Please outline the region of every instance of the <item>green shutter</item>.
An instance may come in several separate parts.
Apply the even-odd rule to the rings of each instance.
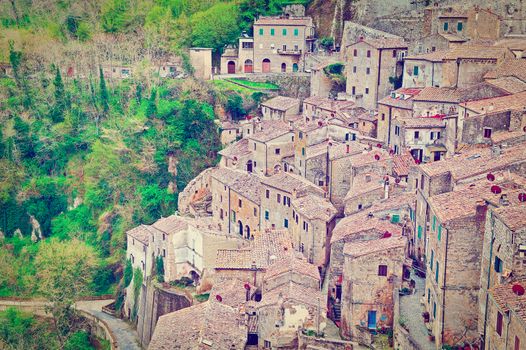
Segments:
[[[393,223],[394,224],[399,222],[399,216],[400,215],[396,214],[394,215],[393,215],[391,219],[391,223]]]
[[[435,279],[435,280],[438,284],[439,270],[439,264],[437,260],[436,264]]]
[[[265,29],[261,28],[259,30],[259,35],[262,36],[264,35],[264,30]]]
[[[435,251],[431,250],[431,254],[430,265],[430,269],[433,270],[434,253],[434,252]]]
[[[299,31],[296,27],[294,30],[294,36],[298,36],[299,35]]]
[[[413,74],[416,76],[418,76],[419,72],[419,68],[418,66],[414,66],[413,69]]]
[[[275,29],[273,28],[271,28],[270,31],[271,36],[274,36],[275,34]]]
[[[460,31],[458,32],[462,31],[463,27],[463,23],[462,22],[458,22],[457,27],[457,31]]]
[[[441,234],[442,228],[441,230],[441,225],[439,225],[438,227],[438,231],[437,238],[439,242],[441,239]]]
[[[418,226],[418,239],[421,239],[422,233],[422,227],[420,226]]]
[[[448,30],[448,22],[445,22],[443,27],[445,32],[446,31]]]
[[[433,220],[432,227],[433,231],[436,231],[436,216],[433,216]]]
[[[287,30],[285,27],[282,31],[282,35],[285,36],[287,35]]]

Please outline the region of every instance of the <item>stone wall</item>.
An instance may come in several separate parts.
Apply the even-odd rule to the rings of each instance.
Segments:
[[[279,95],[296,98],[304,99],[310,96],[310,73],[301,73],[289,73],[285,74],[279,73],[268,73],[248,74],[243,77],[247,80],[255,82],[267,82],[275,84],[280,87]]]
[[[183,191],[179,193],[178,200],[178,211],[181,216],[192,215],[198,215],[207,216],[212,215],[211,210],[211,197],[209,203],[206,201],[208,200],[211,186],[211,174],[214,168],[208,168],[202,172],[187,184],[187,185]]]
[[[355,348],[360,348],[359,344],[355,342],[342,340],[338,339],[329,339],[325,338],[313,337],[305,335],[301,332],[299,332],[298,339],[298,350],[315,350],[319,349],[336,350],[351,350]]]

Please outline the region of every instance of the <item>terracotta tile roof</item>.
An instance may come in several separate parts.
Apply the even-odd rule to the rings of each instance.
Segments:
[[[273,109],[281,111],[287,111],[287,110],[296,106],[299,106],[300,102],[300,100],[299,99],[282,96],[277,96],[275,97],[263,102],[261,102],[261,106],[264,106]]]
[[[247,138],[243,138],[243,139],[233,143],[226,147],[218,153],[224,157],[233,159],[235,158],[239,159],[243,156],[251,154],[251,152],[249,149],[249,143]]]
[[[317,106],[323,103],[327,100],[327,98],[319,96],[312,96],[305,98],[302,103],[306,103],[312,105]]]
[[[410,168],[415,164],[415,163],[414,159],[410,153],[411,152],[406,152],[400,155],[394,155],[393,158],[393,173],[398,176],[408,176]]]
[[[494,46],[502,47],[506,47],[512,50],[526,50],[526,41],[522,38],[509,38],[505,39],[502,39],[494,43]]]
[[[496,215],[510,230],[515,231],[526,229],[526,202],[522,202],[511,206],[504,206],[494,209]],[[520,193],[526,193],[526,189],[525,191],[520,191]]]
[[[305,149],[305,158],[308,159],[315,157],[316,157],[322,154],[327,154],[328,149],[333,145],[335,146],[339,144],[338,142],[331,140],[323,140],[325,141],[319,143],[308,146]],[[328,145],[331,144],[331,146]]]
[[[210,292],[210,296],[209,300],[216,302],[218,301],[217,296],[220,295],[221,303],[232,307],[237,309],[243,306],[246,302],[246,293],[245,284],[251,284],[246,281],[243,281],[237,278],[228,278],[226,279],[219,279],[213,286]],[[255,288],[251,285],[251,291],[253,292]]]
[[[351,187],[345,198],[345,201],[365,194],[376,190],[383,189],[384,185],[384,176],[373,173],[374,174],[362,174],[353,178],[353,182]]]
[[[437,34],[441,36],[450,42],[465,42],[468,40],[459,36],[449,33],[439,33],[440,34]]]
[[[271,121],[264,121],[258,124],[254,130],[254,134],[249,136],[248,138],[256,141],[263,142],[268,142],[274,139],[292,132],[292,128],[290,127],[289,123],[279,120],[280,121],[273,120]]]
[[[448,52],[448,50],[439,50],[435,51],[423,54],[416,55],[412,55],[405,57],[405,60],[423,60],[433,62],[442,62],[443,60],[446,56]]]
[[[320,220],[324,222],[328,222],[333,219],[338,212],[334,206],[329,200],[313,194],[306,194],[308,195],[298,198],[294,198],[292,201],[292,207],[301,215],[308,218],[310,220]]]
[[[497,156],[492,155],[491,149],[487,148],[482,148],[472,149],[439,162],[433,162],[419,165],[420,169],[429,176],[434,176],[450,172],[454,181],[456,181],[493,171],[497,171],[505,168],[512,164],[526,162],[526,148],[523,144],[503,149],[501,154]]]
[[[366,112],[359,115],[357,117],[359,120],[373,122],[377,121],[378,117],[378,112],[374,111],[373,113],[369,112]]]
[[[511,141],[523,139],[521,140],[526,141],[526,132],[525,132],[521,130],[514,131],[510,131],[504,130],[505,131],[501,131],[493,132],[491,138],[491,139],[495,145],[496,144],[505,143],[507,141]]]
[[[520,186],[513,179],[505,178],[501,180],[492,182],[486,179],[482,179],[475,182],[457,187],[454,191],[441,194],[430,197],[428,201],[429,205],[433,212],[442,224],[446,224],[450,221],[476,215],[476,210],[477,206],[483,204],[487,201],[498,204],[502,194],[495,194],[491,192],[491,187],[497,185],[501,187],[503,193],[518,194]],[[513,201],[512,196],[507,196]]]
[[[161,316],[158,321],[151,341],[149,345],[150,349],[170,350],[173,349],[196,350],[214,349],[223,350],[243,350],[246,342],[247,332],[247,327],[244,320],[244,316],[237,310],[227,305],[210,300],[210,301],[186,308]]]
[[[388,49],[407,48],[408,46],[406,42],[401,38],[364,38],[359,41],[356,43],[363,42],[364,42],[377,49]],[[352,45],[348,45],[350,46],[354,45],[353,43]]]
[[[302,120],[294,124],[294,129],[295,129],[304,133],[306,133],[319,129],[323,128],[327,126],[327,123],[325,123],[321,121],[312,121],[306,122]]]
[[[353,258],[360,257],[366,255],[377,253],[384,254],[390,250],[406,248],[407,240],[405,236],[392,236],[388,238],[382,238],[374,240],[362,241],[345,243],[343,253]]]
[[[427,87],[422,89],[419,95],[414,97],[414,101],[435,101],[457,103],[460,101],[460,94],[458,89],[454,88]]]
[[[211,176],[219,181],[240,195],[257,204],[260,204],[261,200],[261,185],[260,178],[255,175],[247,173],[243,171],[226,168],[217,168],[212,172]]]
[[[470,59],[494,59],[499,60],[503,59],[508,56],[511,57],[509,50],[505,48],[496,47],[492,46],[472,45],[461,45],[449,50],[448,51],[443,59],[448,60],[456,60],[457,58]]]
[[[126,232],[128,236],[129,236],[137,240],[145,245],[149,245],[149,238],[152,234],[152,232],[148,230],[146,225],[140,225]]]
[[[261,183],[268,186],[276,188],[288,193],[294,194],[294,192],[298,193],[302,192],[315,193],[321,196],[324,196],[324,191],[320,188],[304,178],[298,175],[285,172],[279,172],[271,176],[267,177],[261,179]]]
[[[413,99],[421,93],[422,89],[412,88],[401,88],[392,92],[397,96],[392,98],[392,93],[379,101],[378,102],[379,104],[391,106],[398,108],[412,110],[413,104]],[[404,96],[404,98],[401,97]]]
[[[515,77],[523,81],[526,81],[526,60],[522,59],[506,59],[493,70],[488,72],[484,77],[486,79],[493,79],[505,77]]]
[[[388,210],[394,210],[399,209],[405,207],[409,207],[414,208],[416,199],[414,192],[401,192],[389,197],[388,199],[384,199],[379,201],[376,201],[371,207],[367,208],[367,212],[375,214],[376,213]]]
[[[439,16],[437,17],[442,18],[467,18],[468,16],[466,11],[460,9],[450,8],[443,8]]]
[[[252,257],[252,251],[249,249],[241,249],[237,250],[229,249],[219,249],[217,252],[215,266],[216,269],[234,269],[238,270],[243,269],[251,269],[254,261]]]
[[[260,25],[273,25],[294,26],[313,26],[312,17],[288,17],[290,18],[280,17],[262,16],[257,19],[254,23],[255,26]]]
[[[331,160],[342,158],[347,156],[351,156],[356,154],[360,154],[367,149],[367,145],[355,141],[351,141],[346,143],[337,143],[330,147],[329,152],[329,156]]]
[[[524,289],[526,289],[526,278],[521,278],[515,281],[498,285],[490,289],[490,293],[493,299],[500,308],[505,312],[511,311],[521,319],[523,323],[526,323],[526,293],[520,296],[513,292],[513,286],[517,284],[521,286]]]
[[[366,151],[360,154],[354,155],[351,156],[351,165],[354,167],[359,167],[367,165],[373,163],[385,163],[386,160],[392,158],[386,150],[379,148],[374,148],[370,151]],[[375,156],[379,156],[379,160],[376,160]]]
[[[315,265],[308,263],[304,257],[298,257],[293,254],[282,260],[277,261],[272,264],[267,270],[265,274],[265,281],[272,279],[283,274],[292,273],[296,273],[302,276],[306,276],[311,278],[319,282],[320,280],[320,276],[318,268]]]
[[[322,316],[326,309],[326,304],[324,301],[323,295],[320,291],[297,284],[293,282],[289,282],[263,294],[262,299],[256,306],[258,309],[274,305],[278,305],[283,301],[295,302],[301,305],[315,307],[320,306]],[[318,304],[318,298],[320,301]]]
[[[513,76],[504,77],[493,79],[486,80],[488,84],[493,85],[508,92],[513,94],[519,92],[526,91],[526,81],[523,81]]]
[[[347,101],[343,100],[343,101],[338,100],[326,99],[320,103],[317,107],[324,110],[336,113],[338,111],[346,110],[351,109],[355,107],[355,103],[352,101]]]
[[[151,225],[152,227],[169,235],[188,229],[188,224],[186,220],[182,217],[177,215],[172,215],[165,218],[160,219]]]
[[[357,214],[346,217],[339,221],[333,231],[331,239],[331,244],[351,236],[359,234],[363,232],[376,232],[380,238],[387,230],[394,235],[401,235],[402,231],[402,227],[392,223],[388,220],[374,217],[369,217],[368,213],[362,212],[357,213]]]
[[[483,82],[467,88],[450,88],[428,87],[424,88],[418,96],[415,96],[414,101],[431,101],[436,102],[457,103],[482,99],[500,96],[509,95],[506,91],[500,88],[486,82]]]
[[[474,112],[478,114],[490,114],[508,111],[511,110],[518,110],[522,109],[526,107],[526,91],[525,91],[511,95],[504,96],[485,99],[472,101],[460,104],[461,106]]]
[[[221,123],[221,129],[224,130],[228,130],[237,129],[239,128],[239,124],[238,123],[234,123],[230,121],[224,121],[222,122]]]
[[[445,123],[443,119],[439,117],[440,118],[426,117],[418,117],[414,118],[398,118],[398,122],[406,128],[445,128]]]

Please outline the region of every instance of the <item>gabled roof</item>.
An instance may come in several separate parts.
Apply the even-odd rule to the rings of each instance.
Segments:
[[[267,270],[265,274],[265,281],[284,274],[293,272],[305,276],[309,277],[319,282],[320,280],[320,276],[318,268],[314,265],[308,262],[305,258],[296,256],[292,253],[291,255],[281,260],[274,262]]]
[[[331,245],[333,243],[362,233],[371,231],[376,233],[380,238],[386,231],[394,235],[401,235],[402,231],[402,226],[391,223],[389,220],[373,217],[369,217],[366,212],[360,212],[356,214],[346,217],[339,221],[333,231],[331,239]]]
[[[311,220],[317,219],[324,222],[328,222],[332,220],[338,212],[334,206],[329,200],[313,194],[308,194],[302,197],[293,199],[292,204],[293,208],[301,215]]]
[[[495,302],[504,313],[510,311],[525,323],[526,323],[526,294],[519,295],[513,291],[513,285],[520,285],[524,289],[526,289],[526,278],[522,277],[520,279],[510,282],[497,285],[490,290],[490,294]]]
[[[352,46],[359,43],[365,43],[377,49],[397,49],[401,48],[403,49],[408,47],[407,43],[405,42],[403,38],[360,38],[360,40],[348,46]]]
[[[478,114],[490,114],[508,111],[513,110],[523,110],[526,106],[526,90],[512,95],[503,96],[478,100],[462,103],[461,106],[465,108]]]
[[[256,125],[254,133],[247,138],[263,143],[271,141],[279,137],[287,134],[292,132],[290,125],[286,122],[279,120],[272,120],[268,121],[264,121]]]
[[[254,25],[272,25],[295,26],[312,26],[313,22],[311,17],[295,17],[289,16],[291,17],[267,16],[260,16],[254,23]]]
[[[300,102],[299,99],[289,97],[281,96],[277,96],[275,97],[263,102],[261,102],[261,106],[263,106],[281,111],[286,111],[291,108],[292,108],[297,105],[299,106]]]
[[[524,82],[526,82],[526,59],[506,59],[494,69],[485,74],[484,79],[495,79],[505,77],[515,77],[519,79]]]
[[[406,236],[391,236],[391,237],[365,241],[351,242],[345,244],[344,247],[343,253],[351,258],[355,258],[377,253],[383,255],[387,253],[387,251],[394,249],[402,249],[406,247],[407,241]]]
[[[249,143],[247,138],[244,138],[240,140],[231,144],[222,150],[218,152],[221,155],[225,157],[233,159],[234,158],[240,159],[243,156],[251,154],[251,152],[249,149]]]
[[[293,193],[306,191],[317,194],[323,196],[324,191],[320,188],[304,178],[296,174],[293,174],[286,172],[281,171],[269,177],[262,178],[261,181],[262,184],[281,190],[285,192],[293,194]]]
[[[243,171],[226,168],[217,168],[212,172],[211,176],[225,185],[229,187],[240,195],[259,205],[261,201],[261,196],[260,192],[261,190],[260,179],[255,175],[247,173]]]

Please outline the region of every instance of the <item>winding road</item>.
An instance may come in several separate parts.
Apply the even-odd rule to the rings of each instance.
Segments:
[[[111,300],[98,300],[80,301],[75,304],[77,309],[95,317],[98,320],[103,322],[110,330],[114,338],[116,347],[117,349],[134,350],[141,350],[142,348],[139,344],[136,332],[129,324],[122,320],[102,312],[102,307],[114,301],[110,299]],[[44,301],[30,300],[26,301],[0,300],[0,311],[10,307],[15,307],[27,311],[44,316],[45,314],[45,306],[49,304]]]

